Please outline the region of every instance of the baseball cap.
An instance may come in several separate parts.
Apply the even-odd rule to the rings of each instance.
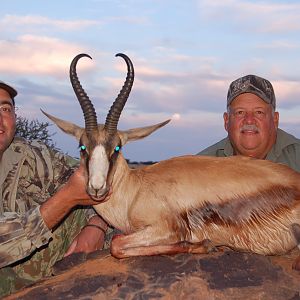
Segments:
[[[0,81],[0,88],[1,88],[8,92],[11,97],[13,101],[14,104],[14,99],[17,95],[17,91],[14,88],[7,84],[2,81]]]
[[[230,84],[227,96],[227,108],[235,98],[241,94],[246,93],[251,93],[256,95],[264,101],[269,104],[271,104],[275,111],[276,105],[276,100],[272,84],[267,80],[261,77],[254,75],[247,75],[237,79]]]

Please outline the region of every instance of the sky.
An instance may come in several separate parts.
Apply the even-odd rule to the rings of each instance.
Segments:
[[[57,117],[79,125],[84,126],[83,114],[69,81],[69,67],[72,60],[78,53],[88,53],[93,59],[83,58],[78,62],[77,71],[82,85],[92,101],[97,112],[98,123],[104,123],[107,113],[123,84],[127,71],[125,61],[114,55],[120,52],[128,55],[134,64],[135,80],[132,90],[117,127],[121,130],[151,125],[172,118],[171,122],[145,139],[127,144],[123,149],[124,156],[132,161],[157,161],[180,155],[194,154],[227,136],[223,126],[223,113],[226,109],[226,97],[229,83],[237,78],[249,74],[255,74],[268,79],[273,84],[277,100],[277,109],[280,114],[280,127],[300,138],[300,1],[188,0],[75,0],[69,1],[11,0],[1,2],[0,19],[0,80],[10,84],[19,91],[16,100],[17,114],[27,118],[52,123],[41,113],[40,108]],[[57,147],[75,157],[79,157],[78,142],[72,137],[60,132],[54,125],[50,125],[50,130]]]

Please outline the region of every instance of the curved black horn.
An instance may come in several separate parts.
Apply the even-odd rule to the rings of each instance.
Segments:
[[[70,67],[70,80],[74,91],[80,104],[82,110],[84,114],[85,125],[86,133],[88,134],[92,132],[96,127],[97,129],[97,118],[95,110],[93,105],[86,93],[82,87],[78,78],[76,70],[76,66],[79,59],[83,57],[87,57],[91,59],[92,59],[89,55],[85,54],[78,54],[72,61]]]
[[[115,55],[117,56],[121,56],[125,61],[127,65],[127,76],[123,86],[119,93],[119,94],[116,99],[112,105],[106,118],[105,124],[104,127],[108,132],[112,134],[116,132],[118,123],[120,116],[120,115],[129,96],[131,89],[133,85],[134,77],[134,70],[133,65],[129,57],[124,54],[120,53],[119,53]]]

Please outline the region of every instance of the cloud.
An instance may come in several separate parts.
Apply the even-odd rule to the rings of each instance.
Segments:
[[[174,54],[173,58],[167,58],[160,65],[154,61],[148,62],[138,57],[132,56],[135,67],[135,82],[127,104],[126,109],[133,115],[145,110],[149,113],[157,113],[164,112],[170,115],[177,113],[183,114],[190,111],[199,110],[223,112],[225,105],[224,101],[229,83],[227,78],[228,74],[222,75],[218,75],[212,63],[213,59],[200,57],[185,57],[185,61],[190,61],[184,67],[180,67],[182,61]],[[118,72],[118,78],[105,76],[105,78],[101,77],[102,85],[105,81],[105,93],[101,95],[107,99],[114,99],[122,86],[125,79],[125,74],[124,62],[118,62],[115,67]]]
[[[4,31],[3,29],[5,28],[5,32],[9,31],[30,30],[36,32],[40,32],[43,30],[70,31],[82,31],[86,30],[90,27],[98,28],[107,25],[114,23],[124,23],[138,25],[142,25],[149,24],[149,20],[145,17],[140,16],[136,17],[122,16],[118,17],[112,16],[111,17],[107,16],[100,20],[86,19],[65,20],[63,19],[53,19],[48,17],[37,15],[18,15],[6,14],[0,21],[0,31]]]
[[[52,19],[47,17],[35,15],[27,15],[23,16],[6,14],[1,20],[0,23],[0,28],[5,28],[10,30],[20,28],[24,29],[24,27],[31,28],[35,28],[40,31],[42,28],[51,27],[57,30],[72,31],[79,30],[83,30],[89,27],[103,24],[103,21],[93,20],[75,20],[71,21],[67,20]]]
[[[277,101],[277,105],[279,108],[290,109],[299,106],[299,102],[300,88],[299,82],[295,81],[290,81],[284,80],[286,81],[276,81],[272,82]]]
[[[5,74],[24,75],[38,76],[43,75],[50,75],[59,78],[68,74],[68,70],[71,58],[72,58],[77,54],[85,51],[86,49],[74,43],[70,43],[60,39],[46,36],[28,35],[23,35],[14,40],[0,40],[0,54],[1,58],[0,65],[0,72]],[[92,65],[86,60],[82,59],[81,66],[81,70],[90,69]]]
[[[300,46],[299,42],[292,41],[288,40],[275,40],[277,41],[273,41],[266,43],[259,44],[255,47],[262,49],[271,50],[276,50],[280,49],[280,50],[284,49],[289,50],[296,50],[300,48]]]
[[[296,3],[277,3],[265,1],[255,1],[227,0],[218,0],[214,1],[204,0],[199,0],[198,3],[199,10],[202,16],[212,19],[218,18],[219,21],[226,20],[230,21],[233,24],[235,24],[237,30],[242,31],[247,31],[269,33],[279,33],[295,31],[300,31],[300,23],[298,22],[300,13],[300,4]]]

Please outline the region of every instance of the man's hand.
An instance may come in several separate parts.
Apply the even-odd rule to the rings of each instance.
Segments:
[[[68,195],[68,197],[70,201],[74,201],[74,205],[95,205],[99,204],[100,201],[101,203],[101,198],[97,201],[92,200],[86,191],[87,181],[87,176],[85,167],[84,167],[82,162],[81,161],[79,168],[74,172],[65,185],[66,186],[63,186],[59,192],[61,191]],[[109,191],[109,193],[103,197],[103,200],[109,197],[111,193],[111,191]]]
[[[95,216],[90,219],[89,224],[93,224],[98,226],[102,228],[103,230],[99,228],[92,226],[88,226],[84,227],[80,233],[76,237],[71,244],[69,248],[65,254],[64,257],[71,255],[73,253],[81,252],[88,253],[98,250],[102,249],[103,247],[105,235],[104,233],[107,229],[107,225],[99,216]]]
[[[64,186],[57,191],[54,195],[41,205],[40,212],[45,223],[50,230],[57,225],[67,214],[71,209],[77,205],[95,205],[99,204],[99,202],[92,200],[89,196],[86,191],[86,185],[87,177],[86,172],[84,167],[81,163],[79,168],[75,171]],[[109,193],[102,199],[108,199],[112,191],[110,189]]]

